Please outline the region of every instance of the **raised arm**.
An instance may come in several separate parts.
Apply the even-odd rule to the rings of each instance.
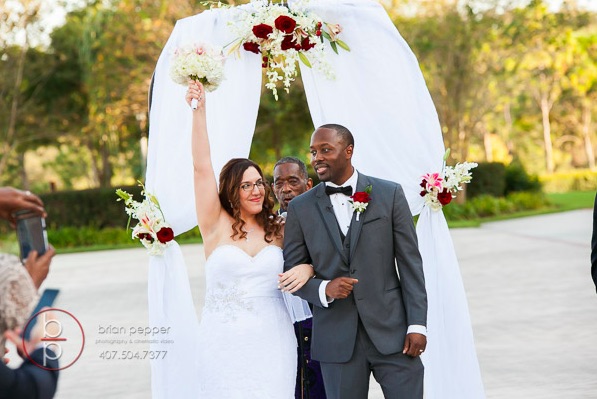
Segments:
[[[223,210],[220,203],[211,158],[209,140],[207,131],[205,93],[203,86],[200,82],[190,81],[188,90],[185,98],[188,104],[191,104],[192,99],[198,99],[198,104],[197,109],[193,110],[192,125],[192,151],[194,171],[194,185],[197,220],[200,230],[204,240],[215,233],[217,227],[217,223]]]

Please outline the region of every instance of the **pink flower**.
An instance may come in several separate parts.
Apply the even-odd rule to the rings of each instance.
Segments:
[[[427,191],[431,191],[433,188],[437,188],[439,192],[440,191],[443,190],[443,178],[439,176],[441,175],[440,174],[436,172],[437,173],[428,173],[424,175],[423,176],[423,180],[427,182],[425,187]]]

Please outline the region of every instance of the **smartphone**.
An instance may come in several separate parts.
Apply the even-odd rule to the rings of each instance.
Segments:
[[[27,340],[31,339],[30,338],[31,332],[36,323],[36,319],[30,320],[40,311],[46,307],[51,308],[55,300],[58,295],[59,291],[58,289],[53,289],[49,288],[44,290],[42,294],[38,303],[32,312],[28,321],[31,320],[31,321],[27,326],[27,328],[22,331],[21,336]]]
[[[17,220],[16,225],[17,235],[19,243],[21,260],[24,261],[28,256],[30,251],[33,250],[37,251],[39,255],[43,255],[48,248],[48,243],[45,219],[38,215],[28,211],[20,211],[15,214]]]

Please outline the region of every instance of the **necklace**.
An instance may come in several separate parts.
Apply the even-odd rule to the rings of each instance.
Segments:
[[[255,230],[255,228],[252,228],[248,229],[244,230],[244,231],[246,235],[245,237],[246,241],[249,241],[249,234]]]

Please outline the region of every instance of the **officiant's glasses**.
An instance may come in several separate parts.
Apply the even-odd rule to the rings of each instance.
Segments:
[[[241,184],[240,187],[243,191],[248,192],[249,192],[253,191],[254,187],[257,187],[260,191],[265,189],[265,183],[261,180],[259,180],[254,183],[250,183],[246,182]]]

